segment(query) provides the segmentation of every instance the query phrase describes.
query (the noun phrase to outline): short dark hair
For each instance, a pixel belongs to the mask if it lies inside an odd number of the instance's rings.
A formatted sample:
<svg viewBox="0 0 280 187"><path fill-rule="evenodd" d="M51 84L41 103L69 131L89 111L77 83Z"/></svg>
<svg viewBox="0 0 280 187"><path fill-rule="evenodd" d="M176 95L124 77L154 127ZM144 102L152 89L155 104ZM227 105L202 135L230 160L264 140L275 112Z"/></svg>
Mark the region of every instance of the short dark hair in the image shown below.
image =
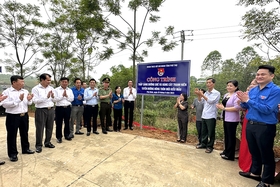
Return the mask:
<svg viewBox="0 0 280 187"><path fill-rule="evenodd" d="M80 80L81 82L83 81L79 78L75 78L74 81L75 84L76 82L76 81Z"/></svg>
<svg viewBox="0 0 280 187"><path fill-rule="evenodd" d="M40 75L39 78L40 81L48 79L47 78L47 76L51 78L51 75L46 73L44 73Z"/></svg>
<svg viewBox="0 0 280 187"><path fill-rule="evenodd" d="M184 101L187 101L188 97L186 93L181 93L184 98Z"/></svg>
<svg viewBox="0 0 280 187"><path fill-rule="evenodd" d="M202 88L198 89L200 90L204 93L203 94L207 91Z"/></svg>
<svg viewBox="0 0 280 187"><path fill-rule="evenodd" d="M207 82L209 80L211 80L212 83L215 83L216 82L214 78L207 78Z"/></svg>
<svg viewBox="0 0 280 187"><path fill-rule="evenodd" d="M258 71L260 69L266 69L272 74L274 74L275 70L275 67L274 66L266 65L261 65L258 67Z"/></svg>
<svg viewBox="0 0 280 187"><path fill-rule="evenodd" d="M60 80L60 81L67 80L69 83L69 78L65 77L61 77Z"/></svg>
<svg viewBox="0 0 280 187"><path fill-rule="evenodd" d="M94 81L96 84L96 80L93 78L92 77L89 81L89 82Z"/></svg>
<svg viewBox="0 0 280 187"><path fill-rule="evenodd" d="M21 76L17 75L14 75L10 77L11 84L14 82L18 82L16 81L20 79L21 80L25 79Z"/></svg>

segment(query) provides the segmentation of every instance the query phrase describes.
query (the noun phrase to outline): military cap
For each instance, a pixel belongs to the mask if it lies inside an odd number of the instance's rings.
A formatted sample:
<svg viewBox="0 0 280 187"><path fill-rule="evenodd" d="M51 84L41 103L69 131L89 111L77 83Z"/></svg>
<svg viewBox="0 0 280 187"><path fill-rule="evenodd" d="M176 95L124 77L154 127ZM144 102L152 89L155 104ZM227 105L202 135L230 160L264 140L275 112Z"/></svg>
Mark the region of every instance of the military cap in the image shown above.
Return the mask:
<svg viewBox="0 0 280 187"><path fill-rule="evenodd" d="M110 82L110 78L106 77L101 81L104 82L109 83Z"/></svg>

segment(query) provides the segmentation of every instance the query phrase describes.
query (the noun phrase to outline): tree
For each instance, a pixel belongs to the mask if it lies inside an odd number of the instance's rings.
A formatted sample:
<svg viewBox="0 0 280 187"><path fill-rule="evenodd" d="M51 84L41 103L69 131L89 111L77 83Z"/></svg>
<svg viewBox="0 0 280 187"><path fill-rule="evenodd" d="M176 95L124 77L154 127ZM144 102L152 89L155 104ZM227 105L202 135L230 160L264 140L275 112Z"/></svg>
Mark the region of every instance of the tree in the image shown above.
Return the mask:
<svg viewBox="0 0 280 187"><path fill-rule="evenodd" d="M253 8L247 12L242 18L242 26L246 29L242 32L245 34L243 38L249 41L256 41L256 44L261 50L264 45L270 49L279 53L280 51L279 38L280 40L280 26L279 6L270 10L264 9ZM255 5L263 7L273 2L272 0L239 0L238 5L242 5L246 6ZM275 1L280 5L280 0ZM269 58L269 52L267 52L268 56Z"/></svg>
<svg viewBox="0 0 280 187"><path fill-rule="evenodd" d="M209 70L210 70L212 74L210 75L213 76L215 72L219 72L221 63L222 61L222 57L220 53L216 50L211 52L210 52L206 58L204 59L201 69L202 71Z"/></svg>
<svg viewBox="0 0 280 187"><path fill-rule="evenodd" d="M70 78L79 77L83 80L90 79L89 72L100 63L101 60L108 59L112 53L112 48L100 45L104 39L103 35L105 26L104 22L98 2L98 0L94 10L92 10L95 14L89 14L80 9L79 2L74 0L43 0L42 2L49 17L49 23L50 33L46 33L46 50L44 50L44 56L49 60L50 70L53 72L55 84L58 84L58 80L63 76L67 76ZM98 49L104 49L101 51ZM48 7L49 11L47 11Z"/></svg>
<svg viewBox="0 0 280 187"><path fill-rule="evenodd" d="M44 28L44 24L40 20L40 9L38 6L29 4L22 4L15 1L4 1L4 3L0 5L0 47L12 47L14 50L10 53L5 52L5 54L8 58L0 61L4 63L7 72L14 74L18 74L24 77L27 77L34 73L39 71L46 65L42 59L35 57L40 51L42 44L42 32Z"/></svg>
<svg viewBox="0 0 280 187"><path fill-rule="evenodd" d="M148 39L143 39L144 32L144 28L148 20L152 23L157 23L161 18L155 14L159 12L160 7L166 0L132 0L128 1L118 0L104 0L103 6L109 13L108 18L106 22L110 28L106 33L107 36L112 39L118 43L118 49L122 51L127 49L131 51L132 53L129 60L132 60L133 68L133 79L135 83L136 62L144 62L144 57L148 57L148 52L147 48L151 47L156 43L157 43L163 46L162 49L164 51L169 51L173 49L177 45L175 41L167 41L166 36L174 34L173 33L174 28L170 26L166 28L165 36L161 36L161 32L157 31L152 31L152 37ZM82 0L81 4L84 10L86 10L90 12L94 9L96 2L92 0ZM126 12L123 8L123 3L128 3L127 7L133 14L125 18L122 12ZM116 25L111 22L110 17L119 18L125 25L120 24ZM143 16L140 23L138 23L139 17L138 17L141 12ZM145 44L147 47L140 52L140 48ZM131 24L129 21L133 16Z"/></svg>

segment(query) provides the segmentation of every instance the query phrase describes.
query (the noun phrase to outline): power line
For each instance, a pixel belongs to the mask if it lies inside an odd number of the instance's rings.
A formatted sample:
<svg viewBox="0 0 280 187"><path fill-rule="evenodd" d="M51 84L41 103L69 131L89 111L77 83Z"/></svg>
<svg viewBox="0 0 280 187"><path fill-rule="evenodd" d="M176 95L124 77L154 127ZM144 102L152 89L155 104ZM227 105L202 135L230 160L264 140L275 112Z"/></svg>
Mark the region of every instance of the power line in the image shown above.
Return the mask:
<svg viewBox="0 0 280 187"><path fill-rule="evenodd" d="M207 30L221 29L226 28L239 27L243 27L239 25L235 25L233 26L225 26L219 27L207 28L197 29L193 29L194 31Z"/></svg>

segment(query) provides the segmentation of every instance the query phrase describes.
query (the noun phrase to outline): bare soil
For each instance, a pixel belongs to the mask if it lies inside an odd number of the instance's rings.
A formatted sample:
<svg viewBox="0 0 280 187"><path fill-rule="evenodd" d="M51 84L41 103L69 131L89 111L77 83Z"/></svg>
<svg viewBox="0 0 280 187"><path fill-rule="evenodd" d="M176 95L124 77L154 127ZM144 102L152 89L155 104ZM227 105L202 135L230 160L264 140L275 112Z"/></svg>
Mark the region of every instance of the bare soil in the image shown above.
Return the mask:
<svg viewBox="0 0 280 187"><path fill-rule="evenodd" d="M170 131L161 129L158 129L151 126L144 126L143 125L142 130L137 122L135 122L133 130L122 130L122 133L124 133L136 135L151 138L163 140L173 142L179 143L177 141L177 133L175 132ZM188 135L186 144L196 146L198 142L197 137L193 135ZM223 150L223 141L219 140L216 140L216 142L214 146L214 149L219 150ZM280 158L280 147L276 146L274 147L275 157L276 158ZM29 111L29 116L32 117L34 117L34 113L30 112Z"/></svg>

